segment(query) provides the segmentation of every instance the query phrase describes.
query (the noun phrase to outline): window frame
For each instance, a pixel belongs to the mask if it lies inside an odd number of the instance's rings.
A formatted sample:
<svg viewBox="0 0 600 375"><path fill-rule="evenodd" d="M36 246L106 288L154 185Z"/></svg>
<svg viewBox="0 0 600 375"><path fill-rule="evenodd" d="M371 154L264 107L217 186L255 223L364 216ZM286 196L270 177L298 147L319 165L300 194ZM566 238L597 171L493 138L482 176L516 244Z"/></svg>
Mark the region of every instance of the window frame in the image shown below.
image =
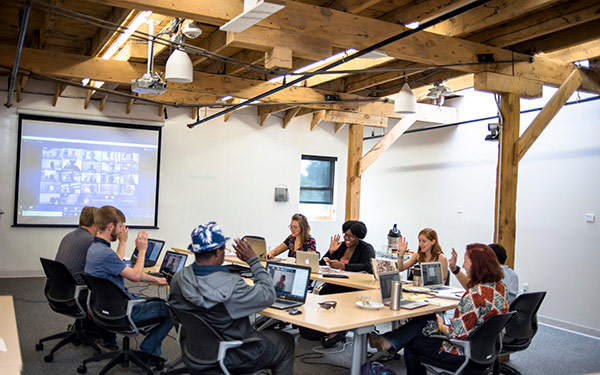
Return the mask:
<svg viewBox="0 0 600 375"><path fill-rule="evenodd" d="M337 161L337 157L326 156L312 155L306 155L302 154L301 157L301 161L306 160L322 161L329 162L330 166L329 185L328 187L324 187L302 186L302 176L300 181L300 185L299 204L311 204L330 205L334 204L335 173L335 164ZM329 199L326 201L321 201L317 202L311 201L303 201L301 198L302 194L302 190L321 191L329 191Z"/></svg>

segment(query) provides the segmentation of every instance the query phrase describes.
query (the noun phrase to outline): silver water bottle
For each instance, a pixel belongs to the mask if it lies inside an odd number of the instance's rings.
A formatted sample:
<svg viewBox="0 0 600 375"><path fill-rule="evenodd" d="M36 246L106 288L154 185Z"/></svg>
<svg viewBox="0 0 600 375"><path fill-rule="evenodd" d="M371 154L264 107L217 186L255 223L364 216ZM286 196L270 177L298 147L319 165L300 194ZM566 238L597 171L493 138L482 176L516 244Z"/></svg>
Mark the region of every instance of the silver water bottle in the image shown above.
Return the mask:
<svg viewBox="0 0 600 375"><path fill-rule="evenodd" d="M400 310L402 297L402 285L400 281L392 281L391 286L391 294L390 309L393 310Z"/></svg>

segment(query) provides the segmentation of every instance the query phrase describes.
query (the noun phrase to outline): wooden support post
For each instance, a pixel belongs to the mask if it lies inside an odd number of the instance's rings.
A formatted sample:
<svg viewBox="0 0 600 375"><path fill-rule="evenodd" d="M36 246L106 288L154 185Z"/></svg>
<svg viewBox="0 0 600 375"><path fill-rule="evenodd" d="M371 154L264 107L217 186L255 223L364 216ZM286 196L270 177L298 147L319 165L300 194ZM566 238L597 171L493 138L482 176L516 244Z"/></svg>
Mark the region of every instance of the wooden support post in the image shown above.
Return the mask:
<svg viewBox="0 0 600 375"><path fill-rule="evenodd" d="M167 105L159 105L158 110L158 115L159 117L163 117L165 112L166 106Z"/></svg>
<svg viewBox="0 0 600 375"><path fill-rule="evenodd" d="M108 94L107 94L103 96L100 102L99 109L100 112L102 112L106 103L106 102L108 98Z"/></svg>
<svg viewBox="0 0 600 375"><path fill-rule="evenodd" d="M270 50L265 53L265 67L269 69L280 68L292 69L292 50L288 48L278 47L276 46Z"/></svg>
<svg viewBox="0 0 600 375"><path fill-rule="evenodd" d="M240 103L241 103L242 100L238 98L233 98L228 101L229 105L230 104L236 105ZM235 111L233 111L224 115L224 122L227 122L231 116Z"/></svg>
<svg viewBox="0 0 600 375"><path fill-rule="evenodd" d="M501 95L500 111L504 121L499 144L499 153L496 186L495 223L495 242L504 246L507 252L507 259L506 263L509 267L514 268L514 263L516 228L516 210L518 163L515 154L515 146L519 138L520 118L520 99L518 94L509 93Z"/></svg>
<svg viewBox="0 0 600 375"><path fill-rule="evenodd" d="M17 78L16 87L16 101L19 102L21 101L21 92L24 88L29 76L28 74L18 74Z"/></svg>
<svg viewBox="0 0 600 375"><path fill-rule="evenodd" d="M516 145L515 155L517 164L522 159L525 154L553 118L564 105L572 94L576 90L581 86L582 80L582 76L578 70L574 69L550 100L539 113L518 141Z"/></svg>
<svg viewBox="0 0 600 375"><path fill-rule="evenodd" d="M191 118L195 120L197 117L198 116L198 112L199 108L197 107L192 107L191 114Z"/></svg>
<svg viewBox="0 0 600 375"><path fill-rule="evenodd" d="M54 107L57 105L57 101L59 97L65 89L66 89L67 85L61 84L57 84L54 95L53 102L52 106Z"/></svg>
<svg viewBox="0 0 600 375"><path fill-rule="evenodd" d="M128 101L126 109L126 114L130 114L131 109L133 104L135 100L134 98L130 98Z"/></svg>
<svg viewBox="0 0 600 375"><path fill-rule="evenodd" d="M86 91L86 95L84 101L84 109L86 109L87 110L91 97L94 91L93 89L89 89Z"/></svg>
<svg viewBox="0 0 600 375"><path fill-rule="evenodd" d="M313 131L324 118L325 118L327 110L322 110L314 113L311 121L310 130Z"/></svg>
<svg viewBox="0 0 600 375"><path fill-rule="evenodd" d="M360 211L360 201L361 179L359 173L359 161L362 156L363 139L364 125L350 125L348 143L348 161L346 185L346 201L345 220L358 220Z"/></svg>
<svg viewBox="0 0 600 375"><path fill-rule="evenodd" d="M408 128L414 124L417 118L417 114L412 114L404 117L383 137L372 148L365 156L359 160L358 175L361 176L369 166L373 164L377 158L387 150Z"/></svg>

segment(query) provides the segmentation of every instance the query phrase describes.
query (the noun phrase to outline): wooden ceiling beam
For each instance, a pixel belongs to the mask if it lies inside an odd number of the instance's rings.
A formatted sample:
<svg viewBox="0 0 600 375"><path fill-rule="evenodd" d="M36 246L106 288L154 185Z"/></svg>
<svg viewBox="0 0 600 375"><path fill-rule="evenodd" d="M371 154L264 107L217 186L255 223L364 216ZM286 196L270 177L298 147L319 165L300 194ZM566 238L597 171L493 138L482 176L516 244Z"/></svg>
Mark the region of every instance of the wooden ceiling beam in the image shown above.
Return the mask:
<svg viewBox="0 0 600 375"><path fill-rule="evenodd" d="M521 17L528 13L531 13L550 6L558 2L560 0L493 0L488 3L466 13L440 23L427 29L428 32L450 36L465 35L506 22L517 17Z"/></svg>
<svg viewBox="0 0 600 375"><path fill-rule="evenodd" d="M335 10L344 11L349 13L356 14L384 0L336 0L331 4L330 8Z"/></svg>
<svg viewBox="0 0 600 375"><path fill-rule="evenodd" d="M600 56L600 36L596 39L559 50L544 54L545 58L567 62L573 62L587 59L591 59Z"/></svg>
<svg viewBox="0 0 600 375"><path fill-rule="evenodd" d="M92 38L90 56L97 56L107 48L109 43L117 38L121 33L104 28L99 28L95 35ZM123 26L127 26L128 20L132 19L137 12L129 9L113 8L105 19L110 22Z"/></svg>
<svg viewBox="0 0 600 375"><path fill-rule="evenodd" d="M403 26L325 8L294 2L287 2L285 8L261 22L257 25L272 29L289 31L297 36L303 35L330 40L334 47L362 49L406 30ZM390 57L426 64L451 64L476 61L476 54L493 54L497 61L527 59L529 56L464 40L423 31L382 48ZM184 17L216 25L222 24L241 12L241 3L234 1L220 1L218 7L211 2L189 2L182 0L158 0L150 4L143 0L90 0L94 2L99 2L139 9L145 9L149 7L158 13L166 15ZM499 66L464 65L455 67L456 70L473 73L487 70L502 73L514 72L516 76L540 81L552 85L560 85L574 68L570 65L538 58L533 63L521 62ZM262 40L268 40L263 33Z"/></svg>
<svg viewBox="0 0 600 375"><path fill-rule="evenodd" d="M595 0L578 0L565 2L549 9L528 15L517 22L511 22L491 30L485 30L468 38L471 40L499 47L504 47L540 37L586 23L597 20L600 16L600 4ZM512 7L516 10L520 8L516 6Z"/></svg>
<svg viewBox="0 0 600 375"><path fill-rule="evenodd" d="M543 86L541 82L534 81L516 77L489 72L475 73L474 82L474 87L476 90L504 94L511 93L516 94L523 98L538 98L542 97L543 91Z"/></svg>
<svg viewBox="0 0 600 375"><path fill-rule="evenodd" d="M196 42L192 40L191 43L192 44L209 51L214 53L221 54L228 46L226 42L226 33L219 30L216 30L207 37ZM198 65L208 60L208 57L198 56L192 56L191 58L194 66Z"/></svg>
<svg viewBox="0 0 600 375"><path fill-rule="evenodd" d="M534 54L541 52L548 53L595 39L600 35L600 22L593 21L582 24L558 32L545 35L516 44L511 46L511 49L517 51L527 51ZM542 54L538 54L538 58L543 56Z"/></svg>
<svg viewBox="0 0 600 375"><path fill-rule="evenodd" d="M39 33L39 49L45 49L48 39L51 34L53 30L56 17L56 14L48 11L45 15ZM51 0L49 4L54 7L63 6L64 0Z"/></svg>
<svg viewBox="0 0 600 375"><path fill-rule="evenodd" d="M430 0L428 1L414 1L394 9L378 18L383 21L399 24L408 24L414 22L418 22L422 23L449 12L467 4L473 0Z"/></svg>
<svg viewBox="0 0 600 375"><path fill-rule="evenodd" d="M265 57L265 53L261 51L257 51L245 49L230 57L238 60L248 62L248 63L258 65L264 62ZM236 75L241 73L249 69L241 65L227 64L225 68L225 74L230 75Z"/></svg>

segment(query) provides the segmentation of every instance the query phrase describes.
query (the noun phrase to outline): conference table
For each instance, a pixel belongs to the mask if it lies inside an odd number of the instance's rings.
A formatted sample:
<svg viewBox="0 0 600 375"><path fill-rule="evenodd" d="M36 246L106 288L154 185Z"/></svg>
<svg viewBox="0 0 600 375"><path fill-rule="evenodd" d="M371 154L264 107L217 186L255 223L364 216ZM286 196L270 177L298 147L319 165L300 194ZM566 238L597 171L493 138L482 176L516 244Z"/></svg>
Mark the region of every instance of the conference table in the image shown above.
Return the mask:
<svg viewBox="0 0 600 375"><path fill-rule="evenodd" d="M22 361L18 334L13 300L12 296L0 296L0 338L3 340L6 347L0 350L0 374L5 375L17 375L21 373L22 369Z"/></svg>

